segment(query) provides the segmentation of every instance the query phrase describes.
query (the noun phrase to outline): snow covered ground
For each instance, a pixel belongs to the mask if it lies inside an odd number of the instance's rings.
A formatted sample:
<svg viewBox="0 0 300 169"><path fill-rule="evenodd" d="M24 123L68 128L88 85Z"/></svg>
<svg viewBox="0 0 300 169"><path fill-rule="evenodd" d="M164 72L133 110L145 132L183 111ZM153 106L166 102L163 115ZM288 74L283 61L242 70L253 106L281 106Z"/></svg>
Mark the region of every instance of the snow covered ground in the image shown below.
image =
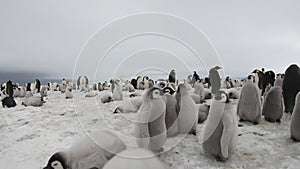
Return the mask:
<svg viewBox="0 0 300 169"><path fill-rule="evenodd" d="M107 128L115 132L126 144L128 148L137 147L134 138L134 126L131 120L135 120L135 113L121 114L114 114L112 113L120 101L104 104L100 103L100 96L110 91L100 92L97 97L91 98L85 98L84 92L74 91L74 100L66 100L61 92L49 92L45 99L46 103L41 107L25 107L21 105L23 98L16 98L18 105L14 108L0 108L0 169L14 169L18 168L29 169L40 168L44 167L51 155L57 151L67 148L78 138L86 133L103 128ZM296 143L291 140L289 132L290 115L284 114L281 124L266 122L263 118L260 124L255 126L249 123L241 123L245 126L239 128L239 136L235 154L225 163L217 161L203 151L200 137L203 124L199 124L197 136L191 135L186 136L180 135L173 138L169 138L165 148L166 152L157 156L172 168L178 169L209 168L234 168L238 169L243 168L299 168L300 164L300 143ZM128 93L125 92L125 99L128 99ZM233 100L232 104L237 104L237 100Z"/></svg>

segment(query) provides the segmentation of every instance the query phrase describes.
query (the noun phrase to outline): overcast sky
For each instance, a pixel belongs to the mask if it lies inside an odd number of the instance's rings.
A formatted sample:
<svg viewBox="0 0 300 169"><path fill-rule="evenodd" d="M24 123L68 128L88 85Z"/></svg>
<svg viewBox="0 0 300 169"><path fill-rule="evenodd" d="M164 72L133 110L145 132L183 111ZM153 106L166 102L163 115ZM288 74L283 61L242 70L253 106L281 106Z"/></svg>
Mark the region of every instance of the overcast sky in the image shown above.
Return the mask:
<svg viewBox="0 0 300 169"><path fill-rule="evenodd" d="M256 68L273 69L275 73L282 72L292 63L300 64L300 1L278 0L249 0L245 1L235 0L218 1L182 0L163 1L159 0L112 1L88 0L0 0L0 78L8 78L4 75L20 76L28 74L58 78L72 78L73 72L76 76L81 75L88 75L90 79L96 79L105 80L113 76L129 78L140 73L165 74L174 68L178 73L179 78L184 78L190 71L197 70L201 76L206 76L207 69L214 65L221 65L225 71L221 74L241 77L246 75ZM124 42L116 43L124 38ZM140 34L137 36L130 36L134 34Z"/></svg>

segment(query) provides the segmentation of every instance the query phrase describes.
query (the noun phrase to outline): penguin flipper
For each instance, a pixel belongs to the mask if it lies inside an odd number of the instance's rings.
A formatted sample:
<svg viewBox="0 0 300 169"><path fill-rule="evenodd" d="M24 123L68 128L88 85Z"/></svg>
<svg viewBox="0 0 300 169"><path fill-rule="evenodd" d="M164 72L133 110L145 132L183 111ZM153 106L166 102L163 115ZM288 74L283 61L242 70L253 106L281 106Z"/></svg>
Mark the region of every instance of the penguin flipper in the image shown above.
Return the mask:
<svg viewBox="0 0 300 169"><path fill-rule="evenodd" d="M229 149L229 147L231 143L231 141L233 137L234 130L235 130L232 124L234 121L232 120L230 115L225 112L223 115L222 121L223 125L223 130L220 142L221 148L221 152L223 156L223 157L228 158L229 154L228 155Z"/></svg>

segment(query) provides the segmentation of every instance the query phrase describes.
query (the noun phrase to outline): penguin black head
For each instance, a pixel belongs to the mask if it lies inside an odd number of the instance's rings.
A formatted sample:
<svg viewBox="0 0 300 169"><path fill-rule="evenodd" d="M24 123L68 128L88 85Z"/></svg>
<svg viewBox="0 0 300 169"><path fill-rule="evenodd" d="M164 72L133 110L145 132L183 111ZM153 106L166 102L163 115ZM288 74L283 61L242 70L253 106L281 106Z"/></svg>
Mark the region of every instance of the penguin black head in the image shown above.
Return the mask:
<svg viewBox="0 0 300 169"><path fill-rule="evenodd" d="M68 168L66 166L66 160L62 154L61 152L59 152L55 153L54 155L52 155L47 164L46 167L42 168L45 169L64 169Z"/></svg>
<svg viewBox="0 0 300 169"><path fill-rule="evenodd" d="M163 87L163 92L166 93L170 93L168 94L172 95L176 92L175 91L173 88L169 87L165 87L164 89Z"/></svg>

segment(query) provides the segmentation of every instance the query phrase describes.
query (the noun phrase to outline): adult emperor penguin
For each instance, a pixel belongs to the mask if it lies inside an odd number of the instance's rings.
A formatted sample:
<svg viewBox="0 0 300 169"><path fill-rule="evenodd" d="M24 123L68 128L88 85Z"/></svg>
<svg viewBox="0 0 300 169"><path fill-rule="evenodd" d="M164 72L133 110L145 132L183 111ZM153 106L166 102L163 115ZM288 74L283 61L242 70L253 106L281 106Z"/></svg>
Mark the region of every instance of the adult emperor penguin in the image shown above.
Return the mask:
<svg viewBox="0 0 300 169"><path fill-rule="evenodd" d="M233 151L234 147L237 137L238 131L236 118L233 109L232 105L229 100L228 95L224 92L220 90L219 82L220 80L219 76L210 76L211 84L214 90L215 96L212 102L209 112L208 118L203 129L202 134L202 146L205 151L216 158L219 161L226 161L230 156ZM222 95L225 96L223 100Z"/></svg>
<svg viewBox="0 0 300 169"><path fill-rule="evenodd" d="M160 88L155 87L148 89L145 93L143 97L143 103L137 113L137 121L135 125L135 135L138 146L147 149L157 152L162 150L167 138L167 132L166 128L165 119L166 105L162 97L163 92Z"/></svg>
<svg viewBox="0 0 300 169"><path fill-rule="evenodd" d="M142 90L143 89L142 86L143 88L142 82L142 78L143 77L139 76L137 78L137 89Z"/></svg>
<svg viewBox="0 0 300 169"><path fill-rule="evenodd" d="M221 93L219 92L220 86L221 88L221 83L220 76L218 72L219 68L220 69L222 68L218 66L214 66L216 67L210 69L209 74L210 83L213 84L211 90L212 94L214 94L216 98L219 98L217 99L221 98Z"/></svg>
<svg viewBox="0 0 300 169"><path fill-rule="evenodd" d="M261 108L261 100L258 87L251 81L247 81L242 88L240 94L240 98L237 107L237 114L239 115L240 119L240 121L247 121L251 122L256 125L257 124L260 122L261 116L262 115Z"/></svg>
<svg viewBox="0 0 300 169"><path fill-rule="evenodd" d="M296 100L294 110L293 108L292 118L291 122L290 127L291 138L295 141L300 141L300 93L299 91L296 97Z"/></svg>
<svg viewBox="0 0 300 169"><path fill-rule="evenodd" d="M147 89L149 88L149 77L148 76L144 76L143 79L143 81L144 87L142 88Z"/></svg>
<svg viewBox="0 0 300 169"><path fill-rule="evenodd" d="M175 90L173 88L169 87L165 87L163 90L165 97L164 95L164 99L166 103L166 111L165 120L167 131L167 135L168 137L172 137L177 135L179 129L178 127L177 114L176 109L176 105L177 101L173 94L175 93Z"/></svg>
<svg viewBox="0 0 300 169"><path fill-rule="evenodd" d="M280 120L283 114L283 103L282 101L283 97L282 92L282 88L278 86L274 86L276 87L272 87L266 94L266 97L264 101L262 112L266 121L273 122L271 123L276 122L280 123L281 122Z"/></svg>
<svg viewBox="0 0 300 169"><path fill-rule="evenodd" d="M122 151L122 152L115 156L109 161L107 162L103 168L104 169L169 169L169 167L163 163L157 158L153 152L140 148L134 148L136 149L131 149Z"/></svg>
<svg viewBox="0 0 300 169"><path fill-rule="evenodd" d="M196 108L196 104L188 93L186 86L184 84L180 84L178 87L177 91L176 96L175 95L177 101L176 106L176 111L178 115L177 121L178 119L179 133L182 134L192 134L196 135L197 124L198 120L198 112Z"/></svg>
<svg viewBox="0 0 300 169"><path fill-rule="evenodd" d="M115 135L109 131L105 130L101 130L90 134L77 142L68 149L67 150L58 152L51 156L45 168L43 169L100 169L113 157L118 153L126 149L126 147L122 140Z"/></svg>
<svg viewBox="0 0 300 169"><path fill-rule="evenodd" d="M284 102L285 108L285 112L291 112L292 114L295 103L295 99L297 94L300 90L300 69L297 65L293 64L294 65L289 66L285 72L285 76L283 82L283 87L282 85L283 91Z"/></svg>
<svg viewBox="0 0 300 169"><path fill-rule="evenodd" d="M10 96L8 97L13 97L14 96L14 92L13 85L11 80L8 80L6 83L6 95Z"/></svg>
<svg viewBox="0 0 300 169"><path fill-rule="evenodd" d="M123 100L122 85L122 83L120 79L117 79L113 81L114 87L112 96L113 100L117 101L122 100Z"/></svg>
<svg viewBox="0 0 300 169"><path fill-rule="evenodd" d="M41 85L41 83L39 79L36 79L35 82L35 88L37 89L37 93L40 93Z"/></svg>
<svg viewBox="0 0 300 169"><path fill-rule="evenodd" d="M176 73L174 69L172 70L171 71L169 74L168 81L170 83L176 83Z"/></svg>

